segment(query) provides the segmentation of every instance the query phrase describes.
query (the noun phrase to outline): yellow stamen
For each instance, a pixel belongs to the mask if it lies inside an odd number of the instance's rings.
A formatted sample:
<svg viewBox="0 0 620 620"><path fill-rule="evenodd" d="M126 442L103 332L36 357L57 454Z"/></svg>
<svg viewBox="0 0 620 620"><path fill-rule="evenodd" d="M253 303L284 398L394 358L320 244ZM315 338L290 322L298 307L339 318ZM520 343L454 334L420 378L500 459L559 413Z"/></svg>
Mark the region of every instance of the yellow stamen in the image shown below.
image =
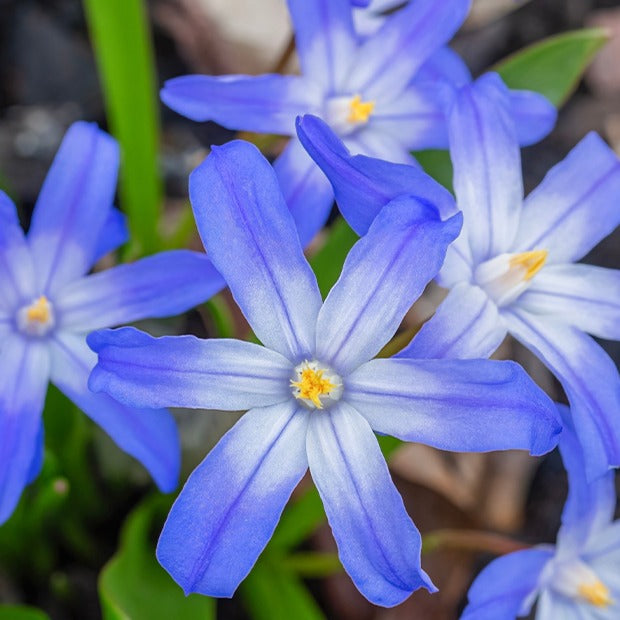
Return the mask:
<svg viewBox="0 0 620 620"><path fill-rule="evenodd" d="M47 324L50 320L50 305L48 300L43 294L31 305L27 308L26 317L29 322L37 322L41 324Z"/></svg>
<svg viewBox="0 0 620 620"><path fill-rule="evenodd" d="M608 589L599 579L593 583L579 585L578 594L589 603L597 607L607 607L612 604L612 600Z"/></svg>
<svg viewBox="0 0 620 620"><path fill-rule="evenodd" d="M548 250L536 250L517 254L510 259L510 266L513 268L519 266L526 268L526 272L523 278L526 281L531 279L538 273L545 263L548 255Z"/></svg>
<svg viewBox="0 0 620 620"><path fill-rule="evenodd" d="M297 382L291 380L290 385L296 388L300 391L295 397L299 399L308 399L315 405L317 409L322 409L323 405L319 397L330 393L337 386L327 379L323 378L324 370L315 370L308 367L301 372L301 380Z"/></svg>
<svg viewBox="0 0 620 620"><path fill-rule="evenodd" d="M375 102L373 101L363 102L360 94L354 96L350 103L350 112L347 121L351 123L365 123L367 122L375 107Z"/></svg>

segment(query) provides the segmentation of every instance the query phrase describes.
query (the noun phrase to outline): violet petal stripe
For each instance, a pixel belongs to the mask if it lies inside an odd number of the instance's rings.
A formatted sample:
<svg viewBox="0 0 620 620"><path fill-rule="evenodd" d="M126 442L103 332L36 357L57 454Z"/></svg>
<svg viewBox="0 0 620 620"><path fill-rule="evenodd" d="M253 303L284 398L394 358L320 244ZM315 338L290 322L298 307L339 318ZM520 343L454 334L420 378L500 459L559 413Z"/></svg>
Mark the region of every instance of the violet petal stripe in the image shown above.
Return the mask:
<svg viewBox="0 0 620 620"><path fill-rule="evenodd" d="M173 336L156 338L130 327L113 330L104 330L90 334L87 340L90 346L100 357L88 383L95 392L105 391L118 400L131 406L148 407L179 407L230 410L241 410L278 403L291 397L290 380L293 375L293 366L279 354L256 344L230 339L199 339L193 336Z"/></svg>
<svg viewBox="0 0 620 620"><path fill-rule="evenodd" d="M149 472L162 492L171 492L177 486L180 467L180 444L175 422L171 414L166 409L142 408L132 408L120 403L107 394L96 394L88 389L88 376L96 362L96 356L88 347L83 337L68 332L55 334L51 347L52 360L51 375L52 382L110 436L120 448L138 460Z"/></svg>
<svg viewBox="0 0 620 620"><path fill-rule="evenodd" d="M265 345L295 361L300 361L314 349L316 319L322 300L315 276L304 257L293 219L284 201L273 168L253 145L240 141L233 141L221 147L214 148L203 164L190 175L190 195L200 234L210 259L226 281L234 297L257 336Z"/></svg>
<svg viewBox="0 0 620 620"><path fill-rule="evenodd" d="M421 568L420 561L421 540L419 533L406 512L401 498L393 483L373 432L364 418L345 402L341 401L327 411L316 411L311 414L307 442L307 450L311 473L323 501L328 519L338 546L339 556L345 568L362 594L375 604L391 607L398 604L420 587L436 591L430 579Z"/></svg>
<svg viewBox="0 0 620 620"><path fill-rule="evenodd" d="M173 506L161 534L157 549L157 559L187 594L195 592L210 596L231 597L240 583L247 575L271 537L286 503L295 487L307 470L305 443L309 412L291 400L274 406L249 410L222 439L191 475Z"/></svg>

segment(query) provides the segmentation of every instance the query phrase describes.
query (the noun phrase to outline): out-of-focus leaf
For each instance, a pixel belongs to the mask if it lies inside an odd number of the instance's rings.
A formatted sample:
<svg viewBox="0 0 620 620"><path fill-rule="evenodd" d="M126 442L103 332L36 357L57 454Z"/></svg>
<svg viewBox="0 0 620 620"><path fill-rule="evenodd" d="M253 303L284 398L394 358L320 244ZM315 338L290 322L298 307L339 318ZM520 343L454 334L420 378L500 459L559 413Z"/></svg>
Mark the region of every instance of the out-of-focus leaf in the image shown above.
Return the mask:
<svg viewBox="0 0 620 620"><path fill-rule="evenodd" d="M358 237L343 219L339 218L331 227L329 231L329 237L321 249L310 259L310 263L316 275L321 293L325 297L337 280L340 275L344 262L349 251L358 238Z"/></svg>
<svg viewBox="0 0 620 620"><path fill-rule="evenodd" d="M241 591L245 604L254 620L322 620L324 616L314 599L303 583L295 573L284 569L276 554L264 553L258 561L249 575L241 585Z"/></svg>
<svg viewBox="0 0 620 620"><path fill-rule="evenodd" d="M122 155L120 189L121 203L128 216L135 254L147 254L159 250L158 225L161 204L162 190L157 160L159 141L159 120L152 46L144 0L84 0L84 5L106 103L107 115L112 134L120 141Z"/></svg>
<svg viewBox="0 0 620 620"><path fill-rule="evenodd" d="M326 577L343 571L344 570L337 554L328 552L301 552L285 556L282 560L282 564L286 571L291 571L304 578L317 578Z"/></svg>
<svg viewBox="0 0 620 620"><path fill-rule="evenodd" d="M31 607L11 605L0 605L0 620L49 620L49 616L41 610Z"/></svg>
<svg viewBox="0 0 620 620"><path fill-rule="evenodd" d="M425 172L442 185L449 190L453 191L452 181L453 177L453 168L448 150L441 150L434 149L422 151L412 153L423 168Z"/></svg>
<svg viewBox="0 0 620 620"><path fill-rule="evenodd" d="M499 73L510 88L536 91L544 95L555 105L559 107L568 99L577 86L585 70L597 52L610 39L605 29L593 28L568 32L545 39L511 55L497 64L493 69Z"/></svg>
<svg viewBox="0 0 620 620"><path fill-rule="evenodd" d="M170 506L170 499L160 496L155 496L148 499L131 513L122 529L120 547L117 553L104 567L99 577L99 591L103 612L104 620L169 620L173 618L177 620L215 620L215 600L196 594L186 597L181 589L158 563L156 559L154 546L150 540L151 528L154 522L159 522Z"/></svg>
<svg viewBox="0 0 620 620"><path fill-rule="evenodd" d="M325 514L322 502L316 489L313 485L304 492L300 497L292 501L285 509L278 525L271 540L268 548L291 549L300 544L313 533L318 526L325 521Z"/></svg>

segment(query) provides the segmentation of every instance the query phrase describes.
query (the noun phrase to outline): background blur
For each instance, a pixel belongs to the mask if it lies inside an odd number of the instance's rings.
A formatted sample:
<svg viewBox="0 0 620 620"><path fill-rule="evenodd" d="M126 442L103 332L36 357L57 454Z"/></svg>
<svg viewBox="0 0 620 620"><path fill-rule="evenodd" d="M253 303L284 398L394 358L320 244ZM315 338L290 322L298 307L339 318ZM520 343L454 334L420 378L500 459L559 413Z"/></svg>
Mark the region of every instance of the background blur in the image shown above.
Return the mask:
<svg viewBox="0 0 620 620"><path fill-rule="evenodd" d="M0 531L0 603L26 603L46 610L53 619L100 619L101 589L115 590L114 578L96 585L103 566L118 552L120 528L131 510L154 491L144 471L81 416L58 394L51 390L45 415L47 434L46 464L40 480L26 493L19 510ZM0 0L0 186L14 198L26 223L44 177L66 128L75 120L86 118L109 130L110 115L102 89L83 4L80 0ZM566 491L565 477L557 451L541 460L519 453L479 455L444 454L418 444L401 447L391 457L392 472L410 513L422 532L443 528L472 528L501 532L530 544L554 540ZM547 140L523 152L527 191L591 129L600 132L620 154L620 3L612 0L478 0L466 26L452 43L476 75L516 50L553 34L593 25L607 27L612 38L590 67L585 80L560 112L558 126ZM190 73L262 73L276 70L295 71L296 60L291 50L291 29L284 0L151 0L146 4L156 66L154 89L169 78ZM300 571L318 604L315 613L340 619L455 619L474 574L493 556L461 550L440 551L426 553L422 563L441 591L432 597L421 591L394 610L377 609L359 595L347 577L329 568ZM209 145L227 142L235 134L211 123L193 123L156 103L155 116L161 119L159 147L154 136L161 187L154 189L152 216L145 226L160 218L157 243L133 244L122 257L127 260L161 247L199 247L187 201L187 175L207 155ZM186 316L142 324L153 333L228 334L243 338L248 329L226 293ZM237 417L230 414L179 412L184 446L184 478ZM538 361L511 342L505 342L497 356L517 359L554 398L563 400L561 390ZM261 617L249 593L218 603L218 618ZM144 550L155 539L170 499L150 498L148 517L142 527ZM616 230L585 261L616 268L620 265L620 234ZM414 327L430 316L442 293L432 287L407 317L406 327ZM333 552L335 548L328 526L321 525L300 549ZM125 93L128 106L151 94L137 78L134 89ZM255 140L269 156L275 156L284 144L280 138ZM620 344L602 343L618 364ZM195 615L170 615L166 617L207 618L197 605ZM131 570L142 575L150 571L138 562ZM136 149L149 147L138 133ZM279 617L274 610L264 610L265 618ZM132 58L116 58L119 69ZM129 28L123 37L141 37Z"/></svg>

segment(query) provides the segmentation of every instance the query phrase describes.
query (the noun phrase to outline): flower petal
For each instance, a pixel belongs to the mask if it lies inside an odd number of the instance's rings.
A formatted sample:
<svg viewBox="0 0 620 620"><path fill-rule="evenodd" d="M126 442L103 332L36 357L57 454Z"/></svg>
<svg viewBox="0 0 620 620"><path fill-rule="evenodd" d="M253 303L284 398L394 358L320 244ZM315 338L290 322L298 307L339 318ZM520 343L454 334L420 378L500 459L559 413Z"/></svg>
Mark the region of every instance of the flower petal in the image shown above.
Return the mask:
<svg viewBox="0 0 620 620"><path fill-rule="evenodd" d="M547 264L571 262L581 258L602 239L612 232L620 222L620 210L617 206L620 193L620 161L616 155L596 133L590 133L573 148L566 158L551 169L540 184L525 200L520 223L513 251L518 252L539 249L548 249Z"/></svg>
<svg viewBox="0 0 620 620"><path fill-rule="evenodd" d="M472 451L479 452L510 449L527 449L534 455L545 454L557 444L561 427L557 411L553 403L516 363L482 360L418 360L395 358L372 360L359 368L345 380L345 399L367 419L375 431L446 450L466 452Z"/></svg>
<svg viewBox="0 0 620 620"><path fill-rule="evenodd" d="M315 277L303 254L293 219L284 201L273 169L253 145L238 140L214 149L204 162L190 176L190 195L200 234L208 254L217 270L223 275L243 313L258 337L265 345L296 361L308 356L314 348L316 319L322 300Z"/></svg>
<svg viewBox="0 0 620 620"><path fill-rule="evenodd" d="M422 327L408 346L399 352L397 357L439 359L463 359L488 358L499 346L506 335L506 331L495 304L479 287L463 282L453 288L434 314Z"/></svg>
<svg viewBox="0 0 620 620"><path fill-rule="evenodd" d="M160 253L129 264L124 264L72 282L60 291L56 301L61 328L73 331L87 331L151 317L161 317L179 314L207 300L225 286L223 278L215 269L205 254L183 250Z"/></svg>
<svg viewBox="0 0 620 620"><path fill-rule="evenodd" d="M338 137L320 118L307 115L297 120L297 132L301 142L332 183L340 211L354 230L361 235L365 234L379 211L390 201L404 194L414 196L432 204L438 209L443 217L456 213L456 205L450 193L419 169L407 165L391 163L361 155L352 156Z"/></svg>
<svg viewBox="0 0 620 620"><path fill-rule="evenodd" d="M511 115L515 123L517 138L521 146L527 146L537 143L549 134L554 128L557 118L557 110L547 98L539 93L522 90L510 90L509 95Z"/></svg>
<svg viewBox="0 0 620 620"><path fill-rule="evenodd" d="M26 340L14 335L3 341L0 356L0 524L9 518L16 506L26 485L31 479L33 459L36 455L37 443L41 425L41 416L49 378L49 351L43 342Z"/></svg>
<svg viewBox="0 0 620 620"><path fill-rule="evenodd" d="M115 192L119 159L118 146L113 139L94 124L79 122L69 128L58 151L43 185L33 213L28 239L37 269L36 273L40 289L47 293L56 291L61 285L88 272L96 257L100 235L109 216Z"/></svg>
<svg viewBox="0 0 620 620"><path fill-rule="evenodd" d="M340 560L361 593L373 603L389 607L399 604L418 588L425 587L432 593L435 589L430 579L421 568L420 561L421 542L419 532L405 511L402 500L393 483L375 437L367 423L354 409L342 401L327 411L315 411L310 418L307 442L307 450L311 473L323 501L328 519L338 546Z"/></svg>
<svg viewBox="0 0 620 620"><path fill-rule="evenodd" d="M0 314L7 316L13 314L24 301L33 298L37 292L36 283L32 258L17 216L17 212L13 203L5 193L0 190Z"/></svg>
<svg viewBox="0 0 620 620"><path fill-rule="evenodd" d="M593 339L574 328L559 324L555 321L515 308L503 314L510 333L539 357L561 382L570 402L575 428L584 449L587 477L591 480L603 474L611 467L620 465L620 429L615 417L620 409L620 378L614 363Z"/></svg>
<svg viewBox="0 0 620 620"><path fill-rule="evenodd" d="M295 34L296 48L298 53L303 74L322 86L324 90L331 92L339 90L346 78L356 51L357 39L353 24L350 0L315 0L310 3L305 0L287 0Z"/></svg>
<svg viewBox="0 0 620 620"><path fill-rule="evenodd" d="M362 94L365 99L389 98L395 96L405 88L419 69L432 54L449 40L464 21L471 3L467 0L445 0L441 2L434 0L416 0L387 19L379 30L369 38L360 48L346 85L349 91Z"/></svg>
<svg viewBox="0 0 620 620"><path fill-rule="evenodd" d="M468 604L460 620L491 620L510 619L529 614L529 609L534 600L533 595L539 587L539 580L544 567L553 557L553 548L533 548L508 554L493 561L479 574L468 592Z"/></svg>
<svg viewBox="0 0 620 620"><path fill-rule="evenodd" d="M326 176L308 155L297 139L292 139L279 157L274 162L273 167L278 179L281 191L294 220L302 247L306 246L321 229L328 219L334 202L333 191Z"/></svg>
<svg viewBox="0 0 620 620"><path fill-rule="evenodd" d="M449 243L458 235L461 224L460 213L442 223L435 208L414 198L404 197L392 201L381 210L366 235L353 246L344 264L341 276L330 292L319 314L317 322L317 358L332 365L340 375L345 376L360 364L375 356L396 331L405 314L441 266Z"/></svg>
<svg viewBox="0 0 620 620"><path fill-rule="evenodd" d="M202 340L192 336L173 336L154 338L143 332L130 327L113 330L103 330L89 335L88 344L100 356L88 383L94 392L105 391L121 402L137 407L177 407L231 410L241 410L278 403L292 397L289 383L293 373L290 362L277 353L255 344L236 340L222 339Z"/></svg>
<svg viewBox="0 0 620 620"><path fill-rule="evenodd" d="M129 233L125 216L122 212L115 208L111 208L108 213L108 216L100 233L95 252L94 260L97 261L108 253L113 251L128 241L129 237Z"/></svg>
<svg viewBox="0 0 620 620"><path fill-rule="evenodd" d="M549 265L538 273L527 290L519 299L519 305L530 312L549 316L599 337L614 340L620 340L620 270L610 269L584 264Z"/></svg>
<svg viewBox="0 0 620 620"><path fill-rule="evenodd" d="M498 254L508 251L516 233L523 196L520 153L514 123L510 115L508 90L497 74L489 73L459 91L449 117L450 152L454 167L454 186L458 206L463 212L465 225L474 259L478 263Z"/></svg>
<svg viewBox="0 0 620 620"><path fill-rule="evenodd" d="M424 83L430 83L438 81L442 81L456 88L466 85L472 81L472 76L466 64L459 55L448 46L445 46L438 49L422 66L414 77L413 84Z"/></svg>
<svg viewBox="0 0 620 620"><path fill-rule="evenodd" d="M141 462L151 475L160 489L165 492L171 492L177 485L180 467L180 448L177 430L172 414L163 409L140 409L128 407L118 402L106 394L95 394L88 389L88 376L96 362L96 355L89 350L84 338L78 335L65 332L56 334L52 343L52 357L51 380L62 392L74 402L115 441L120 448Z"/></svg>
<svg viewBox="0 0 620 620"><path fill-rule="evenodd" d="M257 76L232 75L220 76L190 75L174 78L166 82L161 92L161 99L169 107L178 113L194 121L214 121L229 129L288 135L294 134L294 120L297 115L314 111L318 114L321 95L317 88L310 81L298 76L284 76L277 73Z"/></svg>
<svg viewBox="0 0 620 620"><path fill-rule="evenodd" d="M248 573L273 533L287 500L307 469L305 445L308 411L297 407L292 401L270 407L254 409L245 414L192 473L171 510L158 543L157 556L159 561L186 593L197 592L209 596L230 597Z"/></svg>

